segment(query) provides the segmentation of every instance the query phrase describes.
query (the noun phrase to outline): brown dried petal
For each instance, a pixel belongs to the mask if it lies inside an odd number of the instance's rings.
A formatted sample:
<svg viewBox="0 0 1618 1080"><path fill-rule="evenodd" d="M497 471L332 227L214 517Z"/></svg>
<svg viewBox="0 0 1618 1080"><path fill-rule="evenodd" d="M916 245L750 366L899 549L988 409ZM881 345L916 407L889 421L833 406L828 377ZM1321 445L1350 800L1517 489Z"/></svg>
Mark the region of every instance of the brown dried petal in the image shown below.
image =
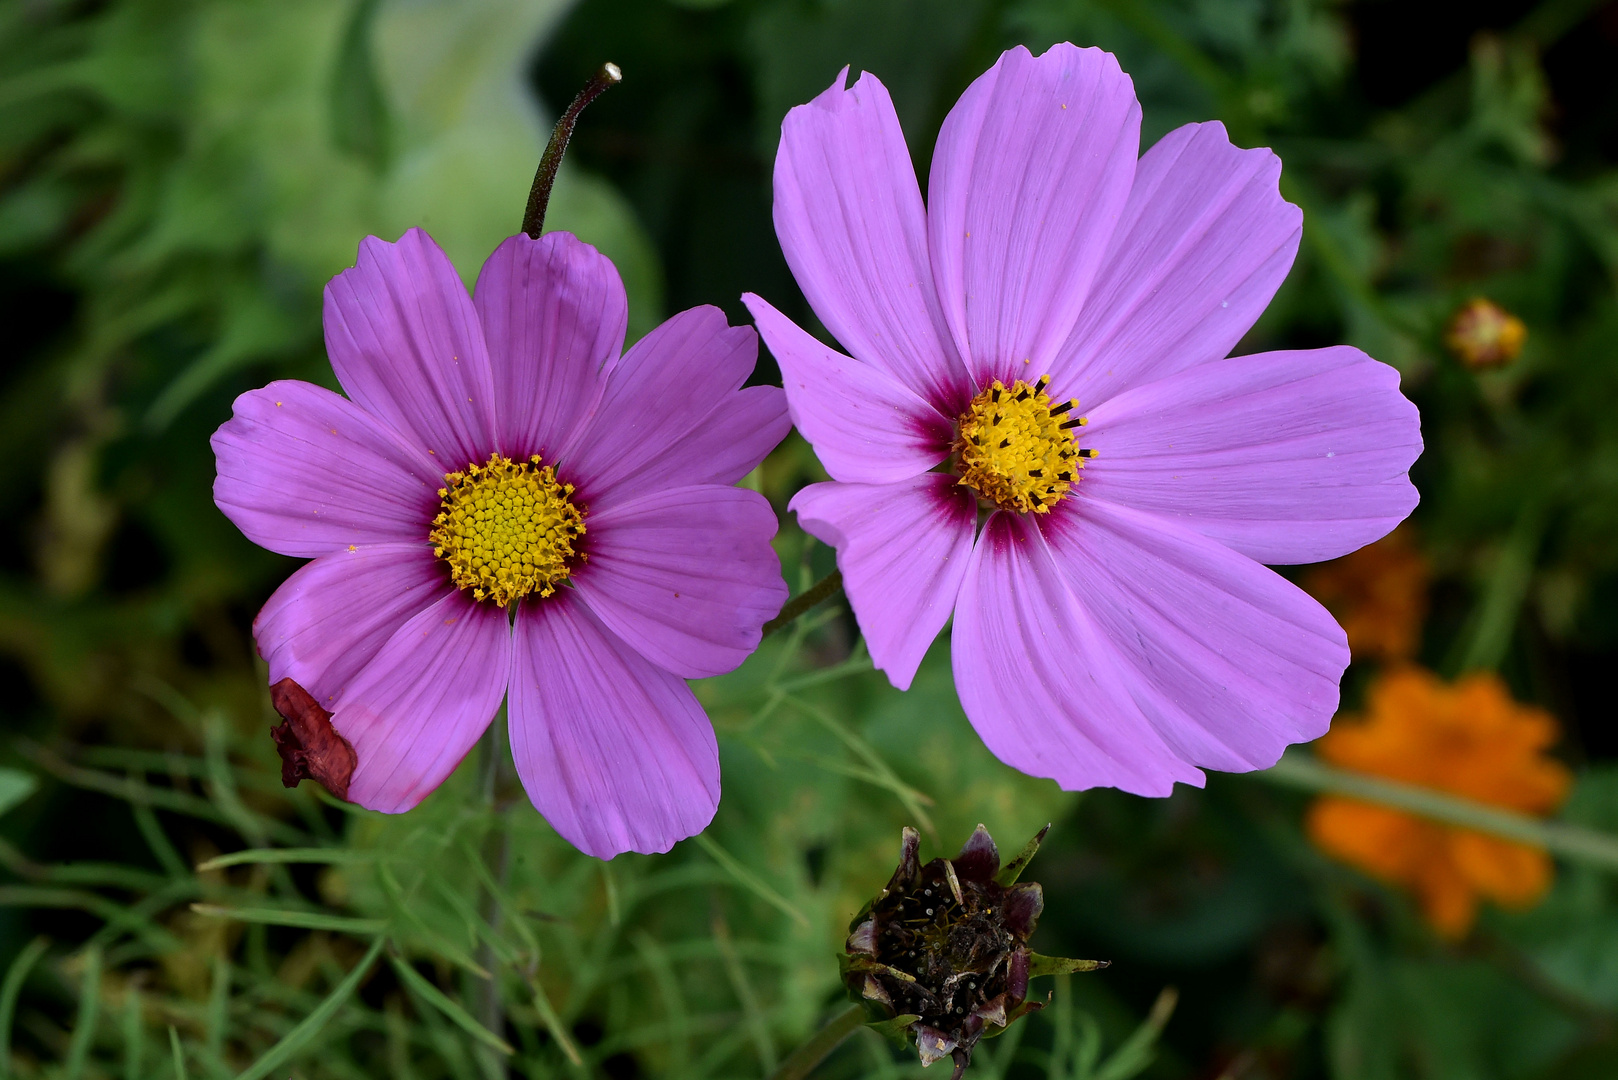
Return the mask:
<svg viewBox="0 0 1618 1080"><path fill-rule="evenodd" d="M330 715L305 689L290 678L285 678L270 687L271 702L284 721L270 732L282 761L282 783L289 788L294 787L303 779L314 779L338 798L346 801L351 778L357 763L357 756L352 746L331 724Z"/></svg>

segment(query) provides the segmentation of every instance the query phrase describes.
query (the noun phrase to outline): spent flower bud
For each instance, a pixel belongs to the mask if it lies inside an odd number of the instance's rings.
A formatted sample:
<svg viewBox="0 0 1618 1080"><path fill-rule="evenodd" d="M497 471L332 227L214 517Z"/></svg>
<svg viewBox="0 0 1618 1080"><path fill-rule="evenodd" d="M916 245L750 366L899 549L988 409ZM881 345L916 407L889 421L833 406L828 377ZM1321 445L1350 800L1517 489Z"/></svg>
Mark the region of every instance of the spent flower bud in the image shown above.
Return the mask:
<svg viewBox="0 0 1618 1080"><path fill-rule="evenodd" d="M1448 324L1444 338L1446 346L1471 369L1480 370L1502 367L1517 359L1525 342L1528 330L1522 320L1488 299L1479 297L1471 300L1455 312Z"/></svg>
<svg viewBox="0 0 1618 1080"><path fill-rule="evenodd" d="M1046 957L1030 951L1027 944L1043 908L1043 891L1038 883L1018 883L1018 878L1049 829L1042 829L1015 860L1003 866L990 833L980 824L955 858L918 863L920 835L912 827L903 830L900 863L886 887L852 920L840 967L850 995L867 1006L874 1026L913 1042L925 1067L947 1055L954 1059L957 1079L971 1061L972 1047L981 1039L1002 1033L1010 1023L1046 1003L1028 998L1028 979L1038 975L1094 970L1106 963Z"/></svg>

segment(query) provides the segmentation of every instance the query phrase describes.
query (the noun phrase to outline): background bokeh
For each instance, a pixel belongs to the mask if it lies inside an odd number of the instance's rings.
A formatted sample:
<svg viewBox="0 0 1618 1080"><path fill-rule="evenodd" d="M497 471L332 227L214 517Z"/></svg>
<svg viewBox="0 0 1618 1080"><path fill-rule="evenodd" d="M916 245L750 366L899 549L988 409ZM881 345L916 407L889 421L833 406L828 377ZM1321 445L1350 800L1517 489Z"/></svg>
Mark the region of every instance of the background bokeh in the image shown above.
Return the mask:
<svg viewBox="0 0 1618 1080"><path fill-rule="evenodd" d="M763 1075L837 1006L836 950L847 918L890 872L904 823L922 827L924 856L949 852L982 820L1007 849L1056 822L1030 877L1046 884L1043 951L1111 959L1111 969L1060 983L1052 1008L985 1047L975 1071L1000 1077L1596 1080L1618 1076L1618 862L1559 856L1543 891L1446 930L1403 887L1341 862L1311 841L1309 776L1224 776L1156 802L1104 791L1075 796L1010 772L980 746L954 701L945 636L903 696L870 669L846 609L828 604L729 676L697 685L720 733L725 792L714 828L665 856L589 861L560 842L526 802L496 742L412 815L389 819L281 786L251 617L296 563L254 548L212 507L209 438L241 391L282 376L334 385L321 348L319 292L366 236L426 226L471 282L483 256L516 227L549 119L604 59L621 64L626 80L590 108L563 169L548 221L601 247L626 277L632 339L683 307L716 303L740 324L745 289L814 327L772 235L769 176L781 118L851 64L889 86L922 178L943 115L1003 48L1068 40L1115 50L1142 97L1146 143L1185 121L1221 118L1238 144L1274 146L1306 225L1297 267L1240 351L1351 342L1398 368L1423 417L1422 504L1397 538L1337 566L1291 573L1349 624L1357 660L1344 683L1347 711L1399 665L1419 664L1444 681L1498 671L1498 692L1553 715L1573 782L1562 820L1618 835L1618 194L1618 4L1586 0L580 0L0 0L0 653L0 971L0 1077L714 1077ZM832 567L784 513L791 493L822 474L795 436L751 478L784 516L778 550L795 591ZM1474 297L1488 297L1527 326L1520 357L1480 366L1444 343L1449 320ZM914 1059L862 1033L823 1067L826 1076L918 1074ZM1470 796L1515 806L1508 786ZM778 378L766 353L754 380Z"/></svg>

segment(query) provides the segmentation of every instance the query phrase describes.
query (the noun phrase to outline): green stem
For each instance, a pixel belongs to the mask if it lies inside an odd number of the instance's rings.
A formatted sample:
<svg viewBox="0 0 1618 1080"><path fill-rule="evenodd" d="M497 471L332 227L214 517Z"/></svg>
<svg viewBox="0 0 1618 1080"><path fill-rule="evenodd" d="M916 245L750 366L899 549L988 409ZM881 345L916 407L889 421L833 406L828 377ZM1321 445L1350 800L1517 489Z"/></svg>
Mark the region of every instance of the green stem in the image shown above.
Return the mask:
<svg viewBox="0 0 1618 1080"><path fill-rule="evenodd" d="M580 115L586 106L608 88L622 81L621 68L608 61L595 73L558 120L536 171L522 223L522 232L536 241L541 236L548 203L557 172Z"/></svg>
<svg viewBox="0 0 1618 1080"><path fill-rule="evenodd" d="M1470 829L1540 848L1557 855L1610 871L1618 871L1618 837L1593 829L1558 822L1541 820L1418 786L1324 765L1308 756L1292 752L1271 768L1251 775L1284 786L1363 800L1410 812L1443 824Z"/></svg>
<svg viewBox="0 0 1618 1080"><path fill-rule="evenodd" d="M802 1080L866 1021L866 1011L862 1005L853 1005L830 1021L814 1035L792 1052L768 1080Z"/></svg>
<svg viewBox="0 0 1618 1080"><path fill-rule="evenodd" d="M802 593L788 601L777 616L764 624L762 634L766 637L784 628L811 609L835 595L842 587L843 581L841 571L834 570Z"/></svg>

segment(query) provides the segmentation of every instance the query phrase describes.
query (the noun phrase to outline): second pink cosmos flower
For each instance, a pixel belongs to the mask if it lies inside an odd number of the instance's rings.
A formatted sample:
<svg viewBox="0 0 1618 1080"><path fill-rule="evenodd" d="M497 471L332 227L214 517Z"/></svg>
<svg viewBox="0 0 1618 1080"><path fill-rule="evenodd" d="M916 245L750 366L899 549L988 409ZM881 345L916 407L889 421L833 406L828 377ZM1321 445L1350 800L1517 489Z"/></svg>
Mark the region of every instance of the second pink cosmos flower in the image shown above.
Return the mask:
<svg viewBox="0 0 1618 1080"><path fill-rule="evenodd" d="M470 298L450 262L425 233L412 229L394 245L367 237L355 265L327 286L324 316L328 354L347 396L292 380L244 394L212 441L218 460L215 501L252 541L285 555L312 558L271 597L254 626L272 684L289 677L311 693L355 752L348 798L376 811L407 811L445 779L488 726L508 691L512 754L531 800L561 835L591 855L661 851L708 825L720 796L715 733L684 679L730 671L758 645L762 625L787 597L770 541L777 521L762 495L730 486L756 466L789 428L779 388L740 388L755 366L756 335L709 306L672 317L621 356L628 312L622 283L610 260L567 233L510 237L487 260Z"/></svg>
<svg viewBox="0 0 1618 1080"><path fill-rule="evenodd" d="M1203 779L1202 768L1242 771L1272 765L1286 745L1320 736L1335 710L1348 652L1343 632L1319 604L1263 565L1335 558L1386 534L1418 501L1407 471L1422 448L1417 415L1393 370L1351 347L1227 356L1268 304L1296 256L1302 214L1278 195L1279 160L1268 150L1238 150L1217 123L1180 127L1137 160L1141 111L1130 81L1109 53L1062 44L1037 57L1015 48L970 87L946 118L933 155L926 207L887 90L869 72L845 90L845 78L786 118L775 168L775 224L786 257L813 310L851 356L827 348L756 296L745 297L782 373L792 416L834 480L802 490L792 503L804 528L833 546L874 663L905 689L932 640L954 615L952 654L958 694L977 731L1002 761L1071 789L1107 785L1154 796Z"/></svg>

